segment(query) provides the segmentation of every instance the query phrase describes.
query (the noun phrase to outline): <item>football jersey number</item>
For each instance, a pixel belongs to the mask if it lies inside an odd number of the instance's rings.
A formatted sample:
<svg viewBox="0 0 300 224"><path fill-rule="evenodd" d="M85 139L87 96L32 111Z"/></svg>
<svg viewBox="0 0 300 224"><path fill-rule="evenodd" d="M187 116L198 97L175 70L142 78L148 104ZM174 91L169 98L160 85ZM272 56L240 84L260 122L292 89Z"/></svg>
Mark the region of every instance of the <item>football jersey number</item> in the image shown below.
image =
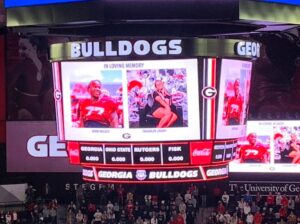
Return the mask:
<svg viewBox="0 0 300 224"><path fill-rule="evenodd" d="M104 113L104 109L103 107L89 106L87 107L86 108L87 112L88 111L86 115L89 116L93 114L95 114L100 115Z"/></svg>
<svg viewBox="0 0 300 224"><path fill-rule="evenodd" d="M245 150L245 154L246 156L253 155L258 155L258 151L254 149L247 149L249 150Z"/></svg>

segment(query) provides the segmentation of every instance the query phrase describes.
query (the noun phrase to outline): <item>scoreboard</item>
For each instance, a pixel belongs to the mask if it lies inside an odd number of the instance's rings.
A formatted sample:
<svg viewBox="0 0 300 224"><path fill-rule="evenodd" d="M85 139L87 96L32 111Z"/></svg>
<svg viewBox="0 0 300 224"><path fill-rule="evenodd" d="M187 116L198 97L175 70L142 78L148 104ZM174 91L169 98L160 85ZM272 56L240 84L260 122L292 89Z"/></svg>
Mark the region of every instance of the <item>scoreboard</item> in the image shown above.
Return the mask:
<svg viewBox="0 0 300 224"><path fill-rule="evenodd" d="M252 63L253 58L259 57L260 43L239 40L191 39L166 38L156 39L140 39L123 37L119 39L106 39L92 40L55 44L51 46L51 56L53 69L57 118L57 126L59 139L67 142L67 150L71 164L81 164L83 180L96 182L143 183L201 181L228 178L228 163L236 158L237 138L245 136ZM79 115L82 101L90 98L88 87L90 80L101 80L101 93L118 104L118 125L106 127L84 127ZM163 82L172 99L176 121L172 126L160 128L146 112L147 107L151 107L149 97L155 90L156 79ZM233 106L232 100L237 93L242 100L239 106ZM237 117L236 122L231 124L232 113Z"/></svg>

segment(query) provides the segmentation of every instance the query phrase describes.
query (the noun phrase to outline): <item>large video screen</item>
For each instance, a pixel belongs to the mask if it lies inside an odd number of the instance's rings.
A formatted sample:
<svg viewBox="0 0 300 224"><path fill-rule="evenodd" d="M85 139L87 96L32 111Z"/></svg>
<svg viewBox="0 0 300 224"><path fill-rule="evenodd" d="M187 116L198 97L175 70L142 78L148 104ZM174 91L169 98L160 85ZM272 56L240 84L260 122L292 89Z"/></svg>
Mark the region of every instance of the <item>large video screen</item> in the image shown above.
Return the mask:
<svg viewBox="0 0 300 224"><path fill-rule="evenodd" d="M236 138L240 137L245 136L246 132L246 123L248 111L249 103L249 95L251 74L252 66L252 62L246 61L237 60L223 59L221 64L220 79L219 95L218 99L217 130L217 138L220 139Z"/></svg>
<svg viewBox="0 0 300 224"><path fill-rule="evenodd" d="M56 89L60 89L62 96L62 104L56 106L62 116L58 116L59 120L61 138L65 140L107 142L140 141L163 141L186 140L199 140L200 136L198 74L198 59L181 59L179 60L158 60L136 61L117 61L105 62L95 61L61 62L59 70L54 64L54 72L62 74L55 76ZM61 80L56 79L61 76Z"/></svg>
<svg viewBox="0 0 300 224"><path fill-rule="evenodd" d="M294 173L300 171L300 121L290 120L276 120L270 121L247 121L247 137L239 141L239 145L236 154L236 159L230 163L230 172L289 172Z"/></svg>

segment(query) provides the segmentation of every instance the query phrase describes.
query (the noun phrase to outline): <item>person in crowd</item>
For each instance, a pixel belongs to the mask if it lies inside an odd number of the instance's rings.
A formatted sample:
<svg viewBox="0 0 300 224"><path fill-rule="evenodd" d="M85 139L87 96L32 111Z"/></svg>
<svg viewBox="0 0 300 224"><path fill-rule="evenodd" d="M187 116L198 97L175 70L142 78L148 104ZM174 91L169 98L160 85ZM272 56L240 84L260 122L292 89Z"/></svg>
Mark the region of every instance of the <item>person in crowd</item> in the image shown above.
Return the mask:
<svg viewBox="0 0 300 224"><path fill-rule="evenodd" d="M242 218L238 218L238 220L237 224L245 224L245 223Z"/></svg>
<svg viewBox="0 0 300 224"><path fill-rule="evenodd" d="M57 222L57 209L55 207L51 207L50 212L50 216L51 224L53 224Z"/></svg>
<svg viewBox="0 0 300 224"><path fill-rule="evenodd" d="M293 211L291 211L287 218L287 224L297 224L297 216L295 215Z"/></svg>
<svg viewBox="0 0 300 224"><path fill-rule="evenodd" d="M280 219L283 219L285 221L287 217L288 214L287 209L286 207L282 206L281 206L279 210Z"/></svg>
<svg viewBox="0 0 300 224"><path fill-rule="evenodd" d="M107 212L110 212L111 211L112 213L114 206L111 201L108 201L107 205L106 206Z"/></svg>
<svg viewBox="0 0 300 224"><path fill-rule="evenodd" d="M183 198L180 193L177 193L177 195L175 199L175 203L177 207L178 206L183 202Z"/></svg>
<svg viewBox="0 0 300 224"><path fill-rule="evenodd" d="M246 194L243 195L243 198L245 202L249 204L252 203L253 198L252 197L252 196L249 191L246 191Z"/></svg>
<svg viewBox="0 0 300 224"><path fill-rule="evenodd" d="M293 197L291 196L290 195L288 202L288 210L290 211L294 211L295 207L295 201Z"/></svg>
<svg viewBox="0 0 300 224"><path fill-rule="evenodd" d="M88 85L87 89L90 95L90 98L82 100L79 104L79 111L78 111L80 123L79 127L98 128L115 128L119 127L118 118L117 114L118 106L114 100L106 94L102 94L102 84L100 80L92 80Z"/></svg>
<svg viewBox="0 0 300 224"><path fill-rule="evenodd" d="M247 137L248 144L241 146L239 154L240 162L243 163L267 163L269 160L269 155L268 148L257 140L257 136L256 133L250 133Z"/></svg>
<svg viewBox="0 0 300 224"><path fill-rule="evenodd" d="M256 200L254 200L257 206L262 207L264 203L263 197L261 196L260 192L256 192L255 199Z"/></svg>
<svg viewBox="0 0 300 224"><path fill-rule="evenodd" d="M289 200L286 194L283 194L281 200L280 205L286 208L288 208Z"/></svg>
<svg viewBox="0 0 300 224"><path fill-rule="evenodd" d="M150 224L158 224L158 221L156 213L153 213L152 218L151 216Z"/></svg>
<svg viewBox="0 0 300 224"><path fill-rule="evenodd" d="M295 200L295 209L296 213L294 214L299 215L300 215L300 191L295 197L294 202Z"/></svg>
<svg viewBox="0 0 300 224"><path fill-rule="evenodd" d="M213 196L214 198L214 202L216 203L220 201L222 196L222 191L220 187L216 184L212 191Z"/></svg>
<svg viewBox="0 0 300 224"><path fill-rule="evenodd" d="M251 208L249 203L245 202L244 209L244 215L246 216L251 212Z"/></svg>
<svg viewBox="0 0 300 224"><path fill-rule="evenodd" d="M223 203L221 202L223 201L219 201L217 207L216 211L219 213L224 214L226 210L226 209Z"/></svg>
<svg viewBox="0 0 300 224"><path fill-rule="evenodd" d="M267 196L266 202L268 207L273 207L271 206L275 205L275 198L273 194L271 193L273 192L269 192Z"/></svg>
<svg viewBox="0 0 300 224"><path fill-rule="evenodd" d="M251 204L250 202L251 208L251 213L254 214L261 208L256 204L255 200L254 202L253 200Z"/></svg>
<svg viewBox="0 0 300 224"><path fill-rule="evenodd" d="M278 192L276 193L275 202L276 207L278 210L281 206L281 204L282 196L280 192Z"/></svg>
<svg viewBox="0 0 300 224"><path fill-rule="evenodd" d="M228 206L230 198L226 191L224 191L222 196L221 199L226 209Z"/></svg>
<svg viewBox="0 0 300 224"><path fill-rule="evenodd" d="M15 209L12 213L12 224L17 224L19 221L19 216L17 211Z"/></svg>
<svg viewBox="0 0 300 224"><path fill-rule="evenodd" d="M92 223L96 224L100 224L101 223L103 214L101 213L99 208L97 208L96 211L93 216L95 218L93 220L95 221Z"/></svg>
<svg viewBox="0 0 300 224"><path fill-rule="evenodd" d="M224 218L224 223L227 224L231 223L232 219L232 218L231 214L227 211L225 211Z"/></svg>
<svg viewBox="0 0 300 224"><path fill-rule="evenodd" d="M31 203L35 198L35 194L36 190L35 187L34 189L32 185L28 185L27 189L25 190L26 200L27 203Z"/></svg>
<svg viewBox="0 0 300 224"><path fill-rule="evenodd" d="M238 208L243 210L245 206L246 202L245 203L244 198L242 198L236 203L238 204Z"/></svg>
<svg viewBox="0 0 300 224"><path fill-rule="evenodd" d="M203 186L202 184L199 190L199 194L201 198L201 207L204 207L202 208L206 207L207 203L205 202L207 202L207 198L208 192L207 186L204 182Z"/></svg>
<svg viewBox="0 0 300 224"><path fill-rule="evenodd" d="M255 224L262 224L262 223L263 218L262 215L258 209L255 214L254 213L253 222Z"/></svg>
<svg viewBox="0 0 300 224"><path fill-rule="evenodd" d="M225 222L225 218L223 213L219 212L218 211L216 217L217 223L221 224Z"/></svg>
<svg viewBox="0 0 300 224"><path fill-rule="evenodd" d="M184 197L184 202L187 203L192 197L192 195L189 189L188 189L185 194Z"/></svg>
<svg viewBox="0 0 300 224"><path fill-rule="evenodd" d="M68 211L69 209L72 210L74 213L76 210L76 206L74 202L72 201L71 200L67 207Z"/></svg>
<svg viewBox="0 0 300 224"><path fill-rule="evenodd" d="M108 224L115 224L116 222L116 217L115 213L111 210L110 210L108 211L107 212L107 220Z"/></svg>
<svg viewBox="0 0 300 224"><path fill-rule="evenodd" d="M122 224L126 224L127 218L128 218L126 214L125 210L122 210L120 216L120 223Z"/></svg>
<svg viewBox="0 0 300 224"><path fill-rule="evenodd" d="M5 217L5 223L10 224L12 221L12 216L10 212L6 212Z"/></svg>
<svg viewBox="0 0 300 224"><path fill-rule="evenodd" d="M50 221L50 212L49 208L45 205L43 207L42 213L43 221L47 223L48 222Z"/></svg>
<svg viewBox="0 0 300 224"><path fill-rule="evenodd" d="M185 220L182 214L180 213L178 213L176 217L176 220L177 224L185 224Z"/></svg>
<svg viewBox="0 0 300 224"><path fill-rule="evenodd" d="M71 224L75 223L75 212L74 214L75 210L74 212L70 207L67 211L66 222L66 224Z"/></svg>
<svg viewBox="0 0 300 224"><path fill-rule="evenodd" d="M177 115L172 111L171 104L171 95L164 86L164 82L161 80L156 80L154 84L155 88L155 89L152 95L153 95L154 102L151 111L152 116L160 119L158 125L157 123L157 128L166 128L170 127L174 124L177 119Z"/></svg>
<svg viewBox="0 0 300 224"><path fill-rule="evenodd" d="M250 212L246 215L246 224L253 224L254 218L253 214Z"/></svg>

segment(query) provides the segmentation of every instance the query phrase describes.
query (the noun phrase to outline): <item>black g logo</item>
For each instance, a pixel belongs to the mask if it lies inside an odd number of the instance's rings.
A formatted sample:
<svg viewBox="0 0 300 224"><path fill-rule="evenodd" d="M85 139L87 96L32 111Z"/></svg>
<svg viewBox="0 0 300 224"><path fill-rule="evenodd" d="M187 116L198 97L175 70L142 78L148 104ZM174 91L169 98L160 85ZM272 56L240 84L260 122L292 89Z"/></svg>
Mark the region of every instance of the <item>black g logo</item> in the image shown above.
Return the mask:
<svg viewBox="0 0 300 224"><path fill-rule="evenodd" d="M128 133L125 133L121 136L125 139L130 139L131 137L132 136Z"/></svg>
<svg viewBox="0 0 300 224"><path fill-rule="evenodd" d="M215 96L217 95L217 90L213 87L206 87L202 89L202 96L207 99L211 99L216 97Z"/></svg>

